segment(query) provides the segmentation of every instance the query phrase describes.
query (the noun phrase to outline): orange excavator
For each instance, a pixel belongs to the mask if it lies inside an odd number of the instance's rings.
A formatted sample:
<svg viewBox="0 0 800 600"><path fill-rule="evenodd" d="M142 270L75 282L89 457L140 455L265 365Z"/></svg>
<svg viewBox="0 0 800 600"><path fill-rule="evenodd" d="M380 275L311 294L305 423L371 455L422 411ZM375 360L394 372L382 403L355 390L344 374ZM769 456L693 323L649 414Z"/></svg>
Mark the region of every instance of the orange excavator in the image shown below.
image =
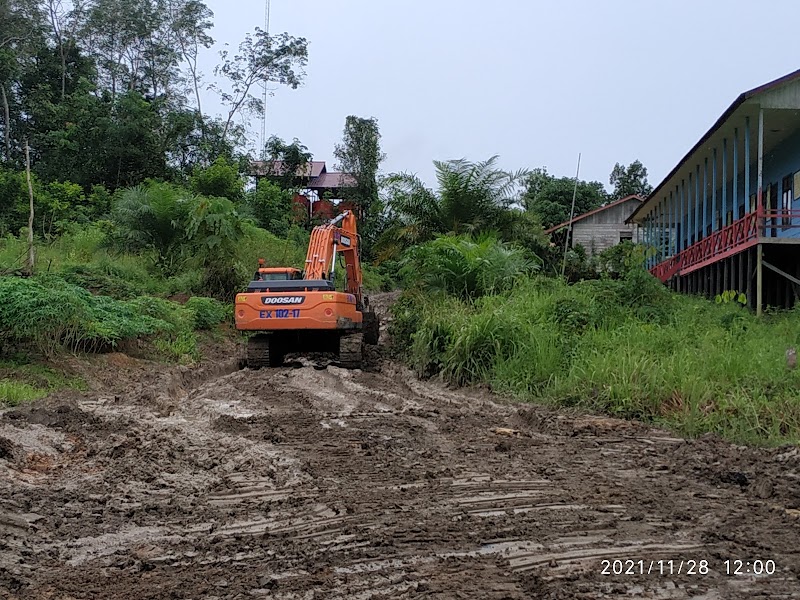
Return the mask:
<svg viewBox="0 0 800 600"><path fill-rule="evenodd" d="M237 330L254 333L247 341L246 361L249 368L273 367L281 365L286 354L296 352L325 352L337 354L340 366L347 368L361 368L363 359L363 344L378 344L379 322L363 293L359 246L355 215L348 210L329 222L313 228L303 271L290 267L265 267L263 258L246 292L237 294L235 304L235 321ZM343 268L343 290L336 290L337 268Z"/></svg>

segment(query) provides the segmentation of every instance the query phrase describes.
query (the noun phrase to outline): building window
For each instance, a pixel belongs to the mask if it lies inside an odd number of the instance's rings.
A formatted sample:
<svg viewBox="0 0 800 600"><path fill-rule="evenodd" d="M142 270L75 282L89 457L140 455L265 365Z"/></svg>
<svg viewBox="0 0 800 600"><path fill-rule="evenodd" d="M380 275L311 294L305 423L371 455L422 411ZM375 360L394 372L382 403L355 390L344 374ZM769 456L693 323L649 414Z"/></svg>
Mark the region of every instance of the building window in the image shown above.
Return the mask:
<svg viewBox="0 0 800 600"><path fill-rule="evenodd" d="M625 241L633 241L633 232L629 230L630 231L623 231L619 232L619 242L621 243Z"/></svg>
<svg viewBox="0 0 800 600"><path fill-rule="evenodd" d="M793 176L791 174L783 178L782 182L781 207L783 213L782 225L787 226L791 224L791 220L789 217L789 212L792 208L793 194Z"/></svg>
<svg viewBox="0 0 800 600"><path fill-rule="evenodd" d="M793 180L793 187L792 185L793 192L796 190L800 190L800 171L794 173Z"/></svg>

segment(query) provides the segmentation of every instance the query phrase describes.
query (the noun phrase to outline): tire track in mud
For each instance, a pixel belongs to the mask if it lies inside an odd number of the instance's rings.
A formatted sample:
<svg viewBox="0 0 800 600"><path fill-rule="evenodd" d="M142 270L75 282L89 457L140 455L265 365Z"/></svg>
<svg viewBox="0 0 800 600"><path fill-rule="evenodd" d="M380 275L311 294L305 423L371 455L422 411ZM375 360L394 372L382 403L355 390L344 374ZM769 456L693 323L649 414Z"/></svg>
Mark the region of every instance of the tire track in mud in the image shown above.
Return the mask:
<svg viewBox="0 0 800 600"><path fill-rule="evenodd" d="M406 370L387 363L380 373L306 367L248 371L229 361L204 370L175 369L133 374L133 384L120 393L76 395L48 400L0 415L0 533L0 590L14 598L160 598L164 597L275 598L607 598L703 598L796 597L800 590L798 453L793 449L750 450L711 440L688 441L639 425L503 402L482 391L457 391L415 379ZM602 560L708 560L713 567L706 575L601 575ZM724 574L724 559L775 559L779 572L769 577L735 577Z"/></svg>

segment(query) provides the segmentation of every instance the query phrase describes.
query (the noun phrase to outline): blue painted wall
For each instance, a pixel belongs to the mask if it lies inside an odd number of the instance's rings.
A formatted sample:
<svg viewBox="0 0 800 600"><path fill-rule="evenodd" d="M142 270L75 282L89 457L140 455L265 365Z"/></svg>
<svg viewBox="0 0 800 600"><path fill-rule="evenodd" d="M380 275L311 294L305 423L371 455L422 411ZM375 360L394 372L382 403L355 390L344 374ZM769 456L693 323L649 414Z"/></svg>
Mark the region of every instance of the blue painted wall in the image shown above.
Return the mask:
<svg viewBox="0 0 800 600"><path fill-rule="evenodd" d="M771 153L764 158L764 172L763 183L765 191L768 184L777 184L777 198L772 199L772 209L779 207L783 192L782 185L783 178L787 176L793 176L796 171L800 171L800 131L796 131L782 143ZM800 228L796 227L800 224L800 220L794 219L792 224L796 226L790 229L776 228L776 237L800 237ZM792 210L800 210L800 190L793 190ZM768 229L767 236L770 233Z"/></svg>
<svg viewBox="0 0 800 600"><path fill-rule="evenodd" d="M777 196L771 200L773 209L779 206L783 192L782 185L783 178L791 175L800 170L800 130L797 130L764 157L763 187L765 196L768 184L777 184ZM747 187L744 175L744 160L743 135L740 131L738 155L739 164L736 199L737 207L733 206L733 191L732 140L729 140L728 153L729 160L726 186L727 190L727 211L733 211L732 219L736 220L744 209ZM711 200L712 194L709 186L705 215L706 224L713 224L713 231L717 230L723 202L722 189L722 151L718 151L716 206L714 213ZM787 229L779 226L775 227L775 237L800 237L800 219L794 219L792 223L796 227ZM750 182L750 193L757 194L757 153L751 150ZM689 238L698 239L693 211L689 219ZM800 210L800 190L793 190L792 210ZM695 198L695 183L693 180L691 197L692 209L698 200L702 208L702 184L699 199ZM701 209L697 225L702 226L703 218ZM723 221L722 226L726 226L725 215L722 215ZM757 132L751 131L751 135L754 140ZM709 182L711 179L711 167L709 163ZM687 224L684 216L682 225L686 228ZM755 211L755 200L750 208ZM702 236L707 237L707 227Z"/></svg>

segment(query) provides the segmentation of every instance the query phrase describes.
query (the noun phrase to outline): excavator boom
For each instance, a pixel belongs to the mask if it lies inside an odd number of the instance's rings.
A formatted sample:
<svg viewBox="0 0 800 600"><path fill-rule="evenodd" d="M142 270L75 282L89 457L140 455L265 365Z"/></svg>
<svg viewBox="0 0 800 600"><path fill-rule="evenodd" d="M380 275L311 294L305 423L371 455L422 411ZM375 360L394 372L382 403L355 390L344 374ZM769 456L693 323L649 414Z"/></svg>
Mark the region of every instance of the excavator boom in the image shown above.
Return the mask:
<svg viewBox="0 0 800 600"><path fill-rule="evenodd" d="M358 239L355 216L348 210L328 223L314 228L312 232L305 263L307 279L334 279L337 257L343 255L345 266L345 291L356 296L357 304L362 305L362 272L359 258Z"/></svg>

